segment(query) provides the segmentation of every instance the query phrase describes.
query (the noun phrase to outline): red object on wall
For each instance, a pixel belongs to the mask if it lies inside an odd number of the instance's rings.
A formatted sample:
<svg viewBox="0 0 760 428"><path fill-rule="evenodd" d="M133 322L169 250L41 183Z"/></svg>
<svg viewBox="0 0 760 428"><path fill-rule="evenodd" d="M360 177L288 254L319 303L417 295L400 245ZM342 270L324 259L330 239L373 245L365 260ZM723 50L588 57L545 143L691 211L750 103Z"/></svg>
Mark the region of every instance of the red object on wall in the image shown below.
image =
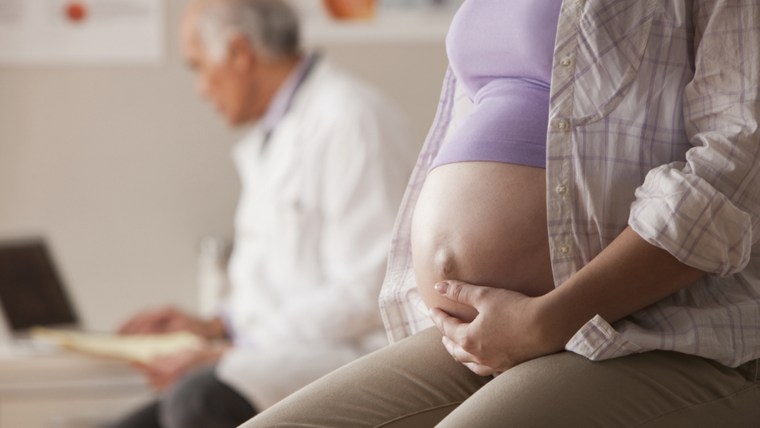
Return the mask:
<svg viewBox="0 0 760 428"><path fill-rule="evenodd" d="M70 1L65 6L65 15L70 22L78 23L83 21L87 18L88 11L86 7L83 3L75 1Z"/></svg>

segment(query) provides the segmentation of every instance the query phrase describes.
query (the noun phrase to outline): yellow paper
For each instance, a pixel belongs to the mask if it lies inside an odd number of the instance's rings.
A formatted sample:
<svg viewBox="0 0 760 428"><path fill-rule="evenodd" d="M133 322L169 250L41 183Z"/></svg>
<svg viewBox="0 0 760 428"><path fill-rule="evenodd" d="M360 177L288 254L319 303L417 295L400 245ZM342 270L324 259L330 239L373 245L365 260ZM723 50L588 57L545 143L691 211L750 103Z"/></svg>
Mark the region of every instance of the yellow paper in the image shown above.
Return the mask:
<svg viewBox="0 0 760 428"><path fill-rule="evenodd" d="M37 328L31 331L32 337L53 342L64 348L92 355L145 363L159 356L172 354L180 351L197 348L203 346L204 340L198 336L190 333L184 332L144 335L123 335L69 331L44 328Z"/></svg>

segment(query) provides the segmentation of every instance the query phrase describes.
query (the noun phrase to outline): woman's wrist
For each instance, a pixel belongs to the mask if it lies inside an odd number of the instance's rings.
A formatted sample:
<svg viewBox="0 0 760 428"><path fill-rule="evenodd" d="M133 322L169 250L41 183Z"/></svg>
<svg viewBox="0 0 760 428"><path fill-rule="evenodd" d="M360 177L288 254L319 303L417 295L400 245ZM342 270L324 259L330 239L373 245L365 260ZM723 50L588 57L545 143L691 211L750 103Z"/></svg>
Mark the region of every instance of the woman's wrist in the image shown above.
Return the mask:
<svg viewBox="0 0 760 428"><path fill-rule="evenodd" d="M582 314L582 311L576 310L572 306L562 302L565 297L557 288L547 294L534 298L533 316L537 327L537 335L538 339L543 345L547 347L549 352L558 352L564 349L567 343L590 318Z"/></svg>

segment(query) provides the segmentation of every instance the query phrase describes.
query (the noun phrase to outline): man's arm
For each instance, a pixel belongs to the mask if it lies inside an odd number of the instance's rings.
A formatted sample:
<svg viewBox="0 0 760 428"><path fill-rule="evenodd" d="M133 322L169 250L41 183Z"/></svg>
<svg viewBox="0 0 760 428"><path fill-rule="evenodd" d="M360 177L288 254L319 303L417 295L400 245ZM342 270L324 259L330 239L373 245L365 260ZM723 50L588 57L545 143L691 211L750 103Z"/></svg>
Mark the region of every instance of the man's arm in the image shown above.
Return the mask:
<svg viewBox="0 0 760 428"><path fill-rule="evenodd" d="M223 338L227 337L226 327L219 317L215 317L207 320L196 317L172 306L168 306L163 308L141 312L123 324L118 330L119 334L147 334L168 333L181 331L185 331L193 333L210 340Z"/></svg>

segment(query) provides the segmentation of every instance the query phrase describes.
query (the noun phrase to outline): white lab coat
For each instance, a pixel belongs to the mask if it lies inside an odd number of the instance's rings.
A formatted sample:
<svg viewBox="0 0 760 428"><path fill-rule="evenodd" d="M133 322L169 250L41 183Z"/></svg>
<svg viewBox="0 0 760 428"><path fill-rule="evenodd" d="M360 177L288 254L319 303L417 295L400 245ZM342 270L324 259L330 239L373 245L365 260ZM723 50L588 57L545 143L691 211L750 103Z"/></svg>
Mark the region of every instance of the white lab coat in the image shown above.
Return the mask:
<svg viewBox="0 0 760 428"><path fill-rule="evenodd" d="M407 126L397 108L372 89L323 60L317 63L297 92L291 106L265 144L262 125L255 126L233 152L243 185L236 217L236 239L229 270L231 291L226 310L235 338L236 347L225 355L216 369L220 379L239 391L260 411L330 371L386 343L377 301L386 266L386 259L397 209L419 148L409 137Z"/></svg>

